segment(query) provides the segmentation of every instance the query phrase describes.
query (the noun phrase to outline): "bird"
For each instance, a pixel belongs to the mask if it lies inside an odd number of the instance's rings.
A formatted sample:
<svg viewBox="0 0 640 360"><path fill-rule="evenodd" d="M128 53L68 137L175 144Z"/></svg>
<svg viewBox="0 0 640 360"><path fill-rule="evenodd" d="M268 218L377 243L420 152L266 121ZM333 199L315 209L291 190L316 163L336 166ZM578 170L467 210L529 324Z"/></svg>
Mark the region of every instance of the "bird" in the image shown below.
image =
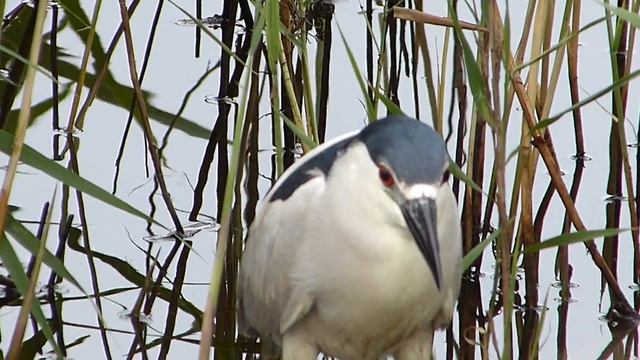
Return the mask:
<svg viewBox="0 0 640 360"><path fill-rule="evenodd" d="M460 286L462 255L461 227L455 197L448 183L450 161L445 142L429 125L404 115L393 115L372 122L361 130L338 137L315 148L295 162L278 180L265 196L249 229L241 259L236 288L238 329L241 334L260 338L262 359L305 360L317 359L319 354L343 360L393 358L397 360L431 359L434 331L446 327L451 321Z"/></svg>

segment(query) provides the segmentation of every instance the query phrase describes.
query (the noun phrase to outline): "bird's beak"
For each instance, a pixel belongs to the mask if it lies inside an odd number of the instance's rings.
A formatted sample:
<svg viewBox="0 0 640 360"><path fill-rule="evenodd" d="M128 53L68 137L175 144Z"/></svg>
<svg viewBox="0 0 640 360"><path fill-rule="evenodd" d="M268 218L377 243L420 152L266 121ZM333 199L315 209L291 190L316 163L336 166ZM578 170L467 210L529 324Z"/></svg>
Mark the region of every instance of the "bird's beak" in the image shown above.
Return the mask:
<svg viewBox="0 0 640 360"><path fill-rule="evenodd" d="M407 225L434 276L436 286L440 289L442 280L441 278L442 274L437 233L437 212L435 199L426 197L417 198L406 200L401 206L401 210Z"/></svg>

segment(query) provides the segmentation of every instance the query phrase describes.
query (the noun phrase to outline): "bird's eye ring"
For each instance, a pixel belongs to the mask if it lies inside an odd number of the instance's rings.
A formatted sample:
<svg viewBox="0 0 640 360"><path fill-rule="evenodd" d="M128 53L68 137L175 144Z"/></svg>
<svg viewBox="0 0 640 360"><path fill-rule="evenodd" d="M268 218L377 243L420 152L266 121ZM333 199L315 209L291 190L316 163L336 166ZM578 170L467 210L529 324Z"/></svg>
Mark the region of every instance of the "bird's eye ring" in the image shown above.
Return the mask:
<svg viewBox="0 0 640 360"><path fill-rule="evenodd" d="M381 181L385 187L390 187L394 185L395 181L392 174L390 172L387 168L383 166L379 166L379 177Z"/></svg>

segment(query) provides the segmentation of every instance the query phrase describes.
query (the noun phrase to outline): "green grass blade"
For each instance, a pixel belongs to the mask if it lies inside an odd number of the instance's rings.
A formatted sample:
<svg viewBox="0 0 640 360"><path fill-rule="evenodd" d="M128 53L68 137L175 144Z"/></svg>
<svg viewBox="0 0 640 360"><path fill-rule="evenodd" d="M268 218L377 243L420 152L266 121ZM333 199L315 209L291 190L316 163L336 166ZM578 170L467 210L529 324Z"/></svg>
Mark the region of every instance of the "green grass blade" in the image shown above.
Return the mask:
<svg viewBox="0 0 640 360"><path fill-rule="evenodd" d="M317 143L313 139L313 138L307 135L306 132L297 125L294 122L284 115L281 115L285 123L300 140L302 143L310 149L317 147Z"/></svg>
<svg viewBox="0 0 640 360"><path fill-rule="evenodd" d="M42 268L43 258L46 252L46 245L50 228L53 211L50 210L55 206L55 202L57 195L57 185L51 196L51 201L48 203L45 218L43 219L42 230L37 246L36 252L32 254L32 259L30 266L31 271L27 274L29 278L29 284L27 293L23 293L23 298L19 314L14 328L9 351L21 352L24 341L25 332L34 303L38 302L37 295L39 291L37 288L40 275Z"/></svg>
<svg viewBox="0 0 640 360"><path fill-rule="evenodd" d="M631 80L640 75L640 70L636 70L621 77L608 86L598 91L577 103L553 116L542 120L535 125L531 130L531 134L543 129L553 124L566 114L584 106L594 101L603 96L608 95L613 91L629 84Z"/></svg>
<svg viewBox="0 0 640 360"><path fill-rule="evenodd" d="M31 63L30 61L11 49L5 46L0 45L0 52L5 53L11 57L14 58L28 66L32 66L39 72L47 77L54 82L60 84L51 74L48 70L39 65Z"/></svg>
<svg viewBox="0 0 640 360"><path fill-rule="evenodd" d="M591 230L564 234L551 238L539 243L530 245L525 249L525 253L529 253L539 251L544 249L553 248L560 246L564 246L579 242L583 242L595 239L601 237L607 237L616 235L632 230L630 229L609 228L611 229Z"/></svg>
<svg viewBox="0 0 640 360"><path fill-rule="evenodd" d="M275 0L267 0L263 10L265 11L266 23L266 28L265 30L266 34L267 50L269 62L272 69L276 68L279 57L282 50L282 46L280 36L280 29L281 27L279 9L279 1Z"/></svg>
<svg viewBox="0 0 640 360"><path fill-rule="evenodd" d="M25 144L23 148L20 160L27 164L68 185L107 204L140 218L153 223L167 230L167 228L152 218L115 196L75 173L63 167ZM14 139L12 135L0 129L0 150L6 154L11 154Z"/></svg>
<svg viewBox="0 0 640 360"><path fill-rule="evenodd" d="M124 279L134 285L134 288L138 289L145 286L146 276L142 274L128 262L120 257L110 255L93 250L90 251L79 243L81 232L80 230L72 227L70 230L67 243L70 249L79 253L91 256L99 260L109 267ZM198 307L191 303L185 298L178 299L179 308L188 314L192 315L194 321L201 321L202 313ZM164 286L159 286L156 290L158 298L168 302L172 300L172 291ZM128 287L101 291L98 295L105 296L115 295L131 289ZM82 297L65 297L65 301L71 300L86 299L87 295ZM87 298L95 298L96 294L90 294Z"/></svg>
<svg viewBox="0 0 640 360"><path fill-rule="evenodd" d="M469 186L476 191L483 193L483 191L481 187L473 181L473 179L469 176L452 160L450 160L449 165L449 171L457 178L464 182L468 186Z"/></svg>
<svg viewBox="0 0 640 360"><path fill-rule="evenodd" d="M9 273L17 289L23 296L27 293L29 285L29 280L15 251L4 234L2 234L0 240L0 258L2 261L3 266ZM54 340L53 333L38 301L34 301L32 304L31 313L39 325L46 338L54 348L59 358L63 358L62 353L58 345Z"/></svg>
<svg viewBox="0 0 640 360"><path fill-rule="evenodd" d="M390 116L391 115L405 115L404 113L397 104L392 101L386 95L382 93L381 93L377 88L373 90L375 91L377 96L382 102L385 106Z"/></svg>
<svg viewBox="0 0 640 360"><path fill-rule="evenodd" d="M470 46L465 37L460 25L454 9L450 8L450 11L454 25L454 29L460 41L463 53L463 59L467 70L467 74L469 81L469 85L472 91L474 104L475 104L479 113L482 117L490 126L495 127L495 123L489 103L489 99L485 90L485 82L481 71Z"/></svg>
<svg viewBox="0 0 640 360"><path fill-rule="evenodd" d="M260 10L261 18L265 18L264 31L266 35L267 61L271 78L271 106L273 110L272 115L272 128L274 140L276 160L276 174L278 178L284 171L284 166L283 125L280 108L281 104L280 97L280 81L278 61L282 47L280 37L281 25L279 11L279 3L274 0L267 0Z"/></svg>
<svg viewBox="0 0 640 360"><path fill-rule="evenodd" d="M342 41L345 47L352 69L362 93L363 97L365 100L366 109L369 122L373 122L377 119L377 115L372 102L368 95L367 90L366 84L362 76L358 67L357 62L354 55L349 46L343 32L341 28L338 23L338 27Z"/></svg>
<svg viewBox="0 0 640 360"><path fill-rule="evenodd" d="M475 262L478 257L480 257L487 245L493 242L501 233L501 228L492 233L473 248L465 255L462 261L463 271L465 271Z"/></svg>
<svg viewBox="0 0 640 360"><path fill-rule="evenodd" d="M159 109L149 105L148 110L150 118L165 126L173 126L174 129L179 130L189 135L204 139L208 139L211 129L201 126L194 121L182 116L176 119L175 113ZM107 77L103 81L95 97L100 100L122 109L128 112L131 105L131 101L134 91L132 87L121 84L115 80ZM59 76L74 81L79 77L80 70L77 66L59 58L57 63ZM96 80L96 74L86 73L85 85L89 87L93 86ZM43 57L41 61L42 65L47 69L51 69L51 64L48 57ZM154 94L143 91L145 95L145 99L150 100ZM46 44L43 44L43 52L48 53L50 50ZM137 123L140 125L138 113L134 112Z"/></svg>
<svg viewBox="0 0 640 360"><path fill-rule="evenodd" d="M640 15L629 11L623 8L618 7L607 3L600 2L600 4L616 15L620 19L624 20L636 28L640 28Z"/></svg>
<svg viewBox="0 0 640 360"><path fill-rule="evenodd" d="M23 225L10 214L8 213L6 223L6 230L11 236L15 240L32 254L36 254L40 241ZM44 263L57 274L78 288L83 293L88 296L86 292L75 278L66 268L62 262L57 258L50 251L45 249L43 260Z"/></svg>
<svg viewBox="0 0 640 360"><path fill-rule="evenodd" d="M60 0L59 3L64 10L68 24L81 41L83 46L87 46L89 35L89 29L92 25L91 19L89 17L85 12L79 0ZM102 46L104 42L100 37L98 33L95 33L93 41L91 41L91 55L96 64L96 68L101 67L107 60L107 53ZM110 78L113 75L109 74Z"/></svg>

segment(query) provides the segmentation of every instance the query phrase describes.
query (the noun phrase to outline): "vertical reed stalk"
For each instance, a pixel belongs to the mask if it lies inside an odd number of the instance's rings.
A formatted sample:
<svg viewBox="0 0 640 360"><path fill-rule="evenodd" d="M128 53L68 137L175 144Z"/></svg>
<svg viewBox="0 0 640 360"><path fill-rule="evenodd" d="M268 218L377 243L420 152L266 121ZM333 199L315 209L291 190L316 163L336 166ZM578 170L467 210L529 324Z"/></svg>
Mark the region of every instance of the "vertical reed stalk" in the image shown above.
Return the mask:
<svg viewBox="0 0 640 360"><path fill-rule="evenodd" d="M31 104L35 81L36 69L39 59L42 41L42 34L46 12L47 0L39 0L37 4L36 13L36 17L31 45L29 52L29 60L30 64L27 68L19 115L18 116L17 127L14 137L13 150L10 157L0 192L0 234L4 232L9 200L13 183L16 173L26 133L27 126L29 122L31 111Z"/></svg>

